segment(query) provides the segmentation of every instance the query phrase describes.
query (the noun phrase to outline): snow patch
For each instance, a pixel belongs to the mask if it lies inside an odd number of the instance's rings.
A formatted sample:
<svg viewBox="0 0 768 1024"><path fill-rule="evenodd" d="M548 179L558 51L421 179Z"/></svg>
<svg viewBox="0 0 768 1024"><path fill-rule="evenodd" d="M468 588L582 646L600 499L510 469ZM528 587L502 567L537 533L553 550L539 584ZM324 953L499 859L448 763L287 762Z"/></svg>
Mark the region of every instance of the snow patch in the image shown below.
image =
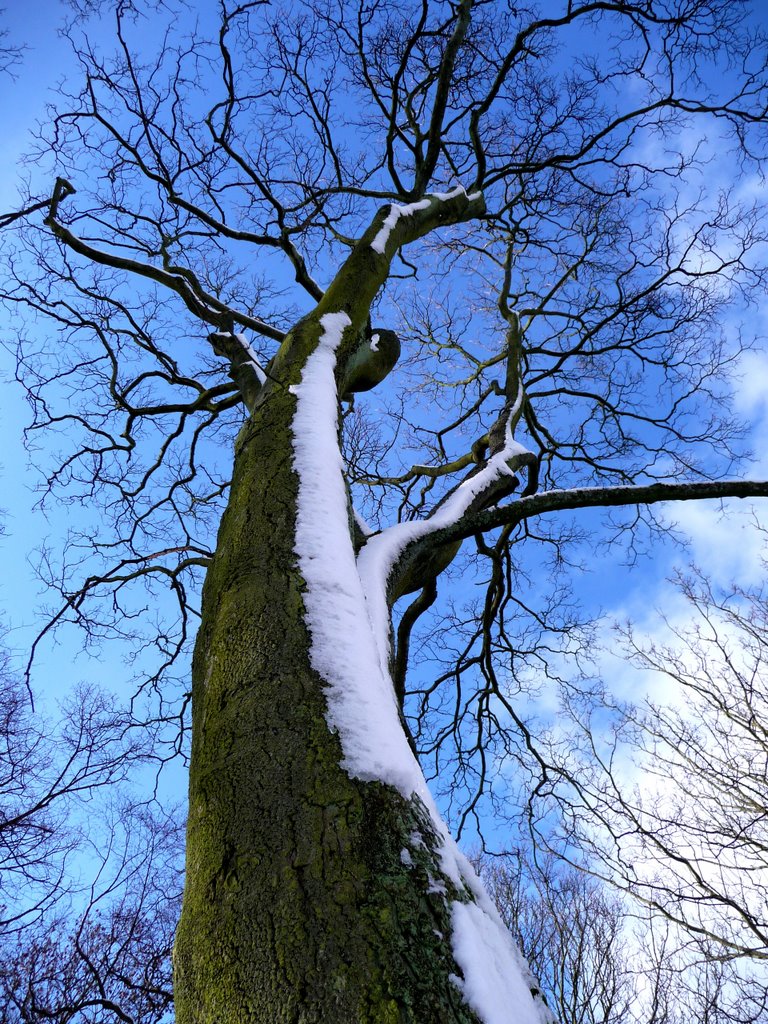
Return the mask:
<svg viewBox="0 0 768 1024"><path fill-rule="evenodd" d="M463 974L463 980L453 975L451 979L461 992L464 999L484 1024L544 1024L554 1020L543 1003L534 1000L530 990L533 983L527 967L515 946L508 931L499 920L493 921L479 904L454 901L452 908L452 943L454 957Z"/></svg>
<svg viewBox="0 0 768 1024"><path fill-rule="evenodd" d="M376 352L378 351L378 345L380 338L380 334L376 333L372 335L370 342L370 350Z"/></svg>
<svg viewBox="0 0 768 1024"><path fill-rule="evenodd" d="M465 189L461 186L457 186L450 191L443 193L430 193L425 199L403 206L391 204L389 212L371 244L371 248L383 255L391 233L400 218L410 216L416 212L428 208L434 199L444 202L466 193ZM467 196L470 201L482 197L479 191Z"/></svg>

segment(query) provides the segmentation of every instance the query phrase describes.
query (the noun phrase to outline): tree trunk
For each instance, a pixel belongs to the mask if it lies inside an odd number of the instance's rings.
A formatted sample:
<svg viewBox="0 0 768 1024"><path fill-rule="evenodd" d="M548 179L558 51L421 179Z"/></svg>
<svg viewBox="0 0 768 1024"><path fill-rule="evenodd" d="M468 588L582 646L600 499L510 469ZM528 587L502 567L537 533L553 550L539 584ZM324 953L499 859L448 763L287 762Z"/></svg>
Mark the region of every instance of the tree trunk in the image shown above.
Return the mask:
<svg viewBox="0 0 768 1024"><path fill-rule="evenodd" d="M355 566L351 524L336 434L337 394L360 376L359 355L372 352L366 331L370 303L386 277L390 249L442 223L475 214L483 202L459 189L387 219L385 207L352 252L316 310L288 334L269 369L270 376L237 443L232 490L203 594L203 616L193 662L192 733L186 889L175 949L175 996L178 1024L465 1024L545 1021L549 1016L531 996L534 984L483 890L445 830L398 724L396 706L379 639L385 589L377 587L374 613ZM359 720L375 690L389 732L378 733ZM333 716L347 693L357 723L352 731ZM357 633L367 636L366 657L358 658ZM312 519L310 547L298 537ZM496 983L490 998L484 988L488 970ZM336 480L330 492L322 481Z"/></svg>
<svg viewBox="0 0 768 1024"><path fill-rule="evenodd" d="M294 551L297 483L292 467L290 422L296 399L286 391L273 393L246 427L237 455L230 504L220 529L216 558L208 574L193 673L193 730L186 891L175 951L177 1016L180 1024L211 1022L336 1022L438 1022L475 1020L449 976L458 969L445 955L445 937L451 933L446 903L440 892L427 890L438 871L427 847L411 867L400 852L413 846L413 835L427 832L415 806L389 786L355 780L342 768L340 739L328 729L322 681L310 665L310 637L303 617L302 588Z"/></svg>

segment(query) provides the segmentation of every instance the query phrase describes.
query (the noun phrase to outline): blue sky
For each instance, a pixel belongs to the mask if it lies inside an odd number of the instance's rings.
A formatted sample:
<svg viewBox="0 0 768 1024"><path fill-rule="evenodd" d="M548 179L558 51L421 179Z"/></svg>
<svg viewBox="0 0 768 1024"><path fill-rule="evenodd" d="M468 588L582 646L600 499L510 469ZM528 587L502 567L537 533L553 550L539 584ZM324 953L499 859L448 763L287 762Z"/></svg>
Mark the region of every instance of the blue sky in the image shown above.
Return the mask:
<svg viewBox="0 0 768 1024"><path fill-rule="evenodd" d="M633 619L639 633L662 639L666 632L661 613L678 626L688 613L678 594L665 582L675 567L692 560L726 586L733 580L745 585L759 584L766 574L762 563L763 537L753 524L755 511L768 522L766 503L733 502L726 505L726 515L716 503L680 504L667 513L690 543L686 551L669 544L660 545L630 569L618 562L619 550L605 546L594 551L586 544L582 552L587 572L575 574L577 593L586 605L603 609L607 621L601 636L608 650L599 661L616 697L636 698L644 687L664 699L666 682L639 675L618 655L612 654L611 621ZM0 506L6 510L6 536L0 539L4 571L0 580L0 617L11 629L8 642L22 657L40 621L39 605L46 602L28 559L31 552L42 544L59 545L75 511L52 508L47 517L34 509L33 487L38 481L38 466L32 465L20 439L28 414L20 389L12 381L12 360L0 348L0 370L4 378L4 400L0 408L0 429L5 442L0 453ZM30 128L45 116L45 106L57 81L74 69L67 45L56 32L67 11L59 0L34 0L12 3L4 16L13 42L28 46L14 82L1 82L5 162L0 171L0 212L16 206L16 163L28 148ZM123 651L109 649L97 660L78 655L78 635L71 631L60 634L58 647L43 645L33 681L38 694L55 699L81 679L104 683L128 696L133 690L131 674L122 661ZM740 413L753 424L751 444L755 454L752 476L768 478L768 353L756 350L742 360L740 379L734 382ZM757 337L768 335L768 306L751 311L746 328ZM545 692L538 711L556 721L556 694ZM51 186L50 169L29 167L26 172L38 176L41 193ZM727 176L732 169L716 162L708 169L713 176ZM9 338L9 327L0 308L0 337ZM758 182L742 182L740 187L760 189ZM584 515L579 522L596 522ZM738 311L734 311L732 328L738 319Z"/></svg>
<svg viewBox="0 0 768 1024"><path fill-rule="evenodd" d="M16 79L0 81L4 129L4 159L0 174L0 209L7 210L17 208L18 163L30 147L30 129L44 117L51 89L71 65L68 48L57 32L65 14L64 5L57 0L36 0L32 3L10 3L2 15L2 24L8 28L8 43L27 47L20 64L14 70ZM2 541L4 568L0 589L0 602L6 623L13 629L8 641L14 649L23 648L33 622L39 589L27 560L28 552L59 527L33 510L34 498L31 490L36 476L29 468L21 437L28 413L21 391L15 384L5 382L5 395L0 412L0 429L5 440L0 457L0 483L7 535ZM3 348L0 352L0 371L5 379L14 372L11 358ZM0 311L3 334L7 338L7 322Z"/></svg>
<svg viewBox="0 0 768 1024"><path fill-rule="evenodd" d="M5 508L7 536L2 541L5 572L0 587L0 602L6 622L12 627L11 646L23 650L34 630L40 590L27 560L29 551L49 539L54 545L68 524L66 511L51 513L48 519L33 509L34 499L31 489L36 480L20 441L27 411L18 387L12 383L5 385L0 421L5 443L2 450L1 505ZM57 81L73 71L73 64L67 44L57 33L67 11L59 0L36 0L32 3L10 3L3 17L12 42L28 46L14 82L2 82L5 163L0 171L0 211L16 206L16 163L29 146L29 131L37 121L45 118L45 106ZM614 551L589 556L592 571L580 580L584 601L598 603L611 618L633 617L652 633L659 626L655 608L673 609L675 599L664 582L674 564L685 564L688 555L667 545L629 571L616 564ZM762 536L752 528L750 503L732 503L725 529L719 508L699 503L676 507L669 515L690 538L690 557L727 584L732 577L743 583L758 582L763 572L760 562ZM768 474L768 407L766 400L768 357L754 352L743 363L743 380L737 384L742 412L755 423L752 444L757 456L754 475ZM85 660L75 661L76 636L54 652L43 652L37 683L45 688L55 674L57 692L64 680L91 675L104 676L106 667ZM767 334L766 314L760 311L748 325L757 334ZM13 371L8 355L0 351L0 366L5 376ZM117 677L122 670L116 663L106 674ZM48 186L43 168L40 190ZM42 170L31 166L26 173L37 175ZM0 311L0 331L7 331Z"/></svg>

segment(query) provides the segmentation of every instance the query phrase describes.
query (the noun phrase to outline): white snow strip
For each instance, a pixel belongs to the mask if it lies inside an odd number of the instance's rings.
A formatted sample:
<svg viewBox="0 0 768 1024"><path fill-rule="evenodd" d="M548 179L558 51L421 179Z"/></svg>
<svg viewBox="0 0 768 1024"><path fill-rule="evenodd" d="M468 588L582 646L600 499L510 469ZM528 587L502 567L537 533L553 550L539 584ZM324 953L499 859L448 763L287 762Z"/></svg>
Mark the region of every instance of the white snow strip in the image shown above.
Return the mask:
<svg viewBox="0 0 768 1024"><path fill-rule="evenodd" d="M334 374L336 349L350 320L344 312L322 316L323 333L317 348L307 361L297 391L297 406L293 422L294 465L299 478L296 545L299 567L308 589L304 596L307 623L312 639L311 664L326 682L330 726L339 732L345 757L344 768L358 778L388 782L410 799L416 792L432 811L434 803L400 725L397 703L389 673L382 666L367 612L365 598L348 529L348 500L338 443L337 400Z"/></svg>
<svg viewBox="0 0 768 1024"><path fill-rule="evenodd" d="M451 840L463 879L475 900L475 904L463 904L455 900L452 907L452 940L454 956L465 977L464 983L459 985L468 1001L480 1015L485 1024L493 1024L499 1019L505 1024L511 1019L509 1013L497 1019L489 1014L492 1001L503 1007L511 991L520 996L520 1017L515 1019L515 1024L557 1024L554 1015L542 1000L532 998L531 991L540 987L472 865ZM481 943L494 950L494 964L499 974L486 977L486 963L478 948ZM488 998L480 997L475 1004L470 1001L466 986L474 993L482 986ZM466 911L470 907L472 912L470 922ZM477 949L478 953L473 956L472 949ZM457 912L456 907L466 908ZM482 1002L483 1010L478 1009Z"/></svg>
<svg viewBox="0 0 768 1024"><path fill-rule="evenodd" d="M248 356L248 361L246 365L250 365L257 378L262 385L266 382L266 375L258 356L252 348L243 334L217 331L211 337L234 338L245 351Z"/></svg>
<svg viewBox="0 0 768 1024"><path fill-rule="evenodd" d="M370 342L370 350L375 352L378 351L378 343L380 339L380 335L377 333L372 335Z"/></svg>
<svg viewBox="0 0 768 1024"><path fill-rule="evenodd" d="M442 193L430 193L425 199L403 206L392 204L389 213L380 229L371 244L371 248L383 255L391 232L401 217L409 216L418 211L428 208L433 199L443 202L454 198L462 194L466 194L466 190L461 186L457 186L448 192ZM477 192L467 197L471 200L480 198L481 193Z"/></svg>
<svg viewBox="0 0 768 1024"><path fill-rule="evenodd" d="M257 355L248 342L244 335L239 333L234 335L236 339L245 350L249 357L249 363L252 367L254 372L261 384L266 383L266 375Z"/></svg>
<svg viewBox="0 0 768 1024"><path fill-rule="evenodd" d="M357 566L348 527L348 500L338 439L338 403L334 375L337 348L351 319L341 311L321 317L322 334L317 347L307 361L300 384L294 387L297 400L292 426L294 465L299 480L295 551L307 588L304 598L307 624L311 635L311 663L326 683L329 726L339 733L346 769L353 777L384 782L398 789L407 800L419 799L428 812L445 879L472 895L477 903L452 903L454 957L465 979L454 978L464 997L485 1024L507 1024L511 1007L517 1012L514 1024L550 1024L551 1019L530 994L530 974L475 873L447 831L401 727L397 702L387 668L386 581L395 556L412 537L452 521L492 477L510 471L503 461L511 456L507 449L492 458L482 471L462 485L431 521L398 526L368 541ZM414 850L426 844L417 830L409 839ZM447 893L443 880L430 879L431 891ZM401 863L413 863L409 849L401 850Z"/></svg>
<svg viewBox="0 0 768 1024"><path fill-rule="evenodd" d="M430 193L431 197L436 198L440 201L447 201L456 197L462 194L466 194L466 190L463 186L459 185L449 191L442 193L440 192ZM480 195L480 192L472 194L476 197ZM472 198L471 196L467 198Z"/></svg>
<svg viewBox="0 0 768 1024"><path fill-rule="evenodd" d="M391 232L401 217L409 216L418 211L429 207L432 199L428 198L405 206L391 205L390 211L371 244L371 248L383 255Z"/></svg>
<svg viewBox="0 0 768 1024"><path fill-rule="evenodd" d="M369 537L373 535L374 531L366 521L357 509L353 507L353 515L356 523L361 532L364 536Z"/></svg>
<svg viewBox="0 0 768 1024"><path fill-rule="evenodd" d="M464 976L463 980L452 975L453 982L460 990L466 1002L485 1024L543 1024L554 1019L547 1012L544 1004L534 1000L530 990L533 980L509 933L500 920L493 921L479 904L454 901L452 905L452 944L454 957Z"/></svg>

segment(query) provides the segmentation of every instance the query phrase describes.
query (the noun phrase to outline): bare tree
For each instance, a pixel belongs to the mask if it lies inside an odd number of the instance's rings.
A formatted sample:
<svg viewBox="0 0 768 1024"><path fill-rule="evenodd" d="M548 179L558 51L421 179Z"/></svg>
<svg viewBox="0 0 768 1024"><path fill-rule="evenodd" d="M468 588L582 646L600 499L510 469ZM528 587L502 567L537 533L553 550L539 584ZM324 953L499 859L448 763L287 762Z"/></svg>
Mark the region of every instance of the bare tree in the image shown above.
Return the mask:
<svg viewBox="0 0 768 1024"><path fill-rule="evenodd" d="M76 621L90 645L121 640L136 656L137 685L158 698L153 721L182 722L190 695L183 658L195 629L186 889L175 949L176 1010L180 1021L497 1021L513 1003L525 1021L549 1016L486 895L443 824L416 759L438 774L453 767L460 824L492 787L500 756L517 759L530 778L527 805L547 795L554 776L514 698L529 669L588 642L561 591L526 586L547 554L565 568L574 509L619 509L616 528L637 543L660 501L768 495L768 482L740 480L744 425L729 410L729 373L742 349L720 326L730 301L749 301L765 282L763 209L731 190L712 188L702 166L705 127L747 176L760 166L768 101L764 40L736 2L562 2L538 13L497 0L421 3L224 3L216 21L182 3L116 3L114 53L102 52L76 23L72 36L85 79L64 92L36 154L56 175L53 188L24 199L23 255L7 235L5 301L20 319L16 365L33 411L32 439L57 438L40 501L63 497L79 510L62 559L44 556L40 573L62 600L43 633ZM410 635L467 538L473 537L485 593L449 668L432 685L406 676ZM379 385L390 415L357 397ZM141 676L150 649L160 662Z"/></svg>
<svg viewBox="0 0 768 1024"><path fill-rule="evenodd" d="M80 686L60 708L60 720L53 726L33 704L30 695L13 671L7 653L0 664L0 935L8 934L35 920L66 894L72 885L67 862L80 844L76 811L81 804L124 780L147 754L147 740L143 732L132 731L130 718L109 698L95 690Z"/></svg>
<svg viewBox="0 0 768 1024"><path fill-rule="evenodd" d="M165 1017L170 1001L170 948L180 901L180 855L183 850L182 829L169 813L160 814L151 804L129 804L127 782L145 767L150 751L145 730L137 730L130 716L102 693L81 686L69 697L53 727L13 671L10 656L4 655L0 673L0 996L4 1022L92 1020L156 1023Z"/></svg>
<svg viewBox="0 0 768 1024"><path fill-rule="evenodd" d="M768 813L767 757L768 685L765 668L768 637L765 596L762 591L738 589L718 594L707 579L699 574L678 578L678 585L690 608L691 617L683 626L669 624L670 643L646 643L629 631L624 635L627 649L635 664L667 680L671 698L665 703L650 699L639 705L614 705L619 723L610 761L604 754L597 760L584 793L602 827L575 829L585 849L596 855L591 863L660 914L709 942L725 959L765 961L768 955L768 866L766 836ZM629 755L643 781L633 786L627 777L626 764ZM590 740L591 759L598 746Z"/></svg>
<svg viewBox="0 0 768 1024"><path fill-rule="evenodd" d="M617 895L574 869L563 870L555 860L534 865L520 856L482 861L480 867L482 876L504 919L540 982L557 1019L562 1024L605 1024L635 1020L633 1010L640 1002L639 973L630 964L631 920Z"/></svg>
<svg viewBox="0 0 768 1024"><path fill-rule="evenodd" d="M24 47L20 45L16 45L11 41L9 32L7 28L0 27L0 76L5 75L14 76L14 69L20 61L23 55ZM0 26L2 26L5 12L4 9L0 9Z"/></svg>
<svg viewBox="0 0 768 1024"><path fill-rule="evenodd" d="M92 821L94 878L82 898L0 943L0 983L6 1024L79 1021L133 1024L153 1024L168 1019L171 1005L171 948L181 896L180 850L183 845L183 831L172 816L124 803L113 807L114 814L101 824Z"/></svg>
<svg viewBox="0 0 768 1024"><path fill-rule="evenodd" d="M561 1024L685 1024L745 1024L762 1020L766 1010L765 976L757 964L750 968L723 957L721 947L692 937L688 930L645 910L632 899L618 894L615 888L550 856L508 856L480 859L478 866L502 916L541 983L549 1003Z"/></svg>

